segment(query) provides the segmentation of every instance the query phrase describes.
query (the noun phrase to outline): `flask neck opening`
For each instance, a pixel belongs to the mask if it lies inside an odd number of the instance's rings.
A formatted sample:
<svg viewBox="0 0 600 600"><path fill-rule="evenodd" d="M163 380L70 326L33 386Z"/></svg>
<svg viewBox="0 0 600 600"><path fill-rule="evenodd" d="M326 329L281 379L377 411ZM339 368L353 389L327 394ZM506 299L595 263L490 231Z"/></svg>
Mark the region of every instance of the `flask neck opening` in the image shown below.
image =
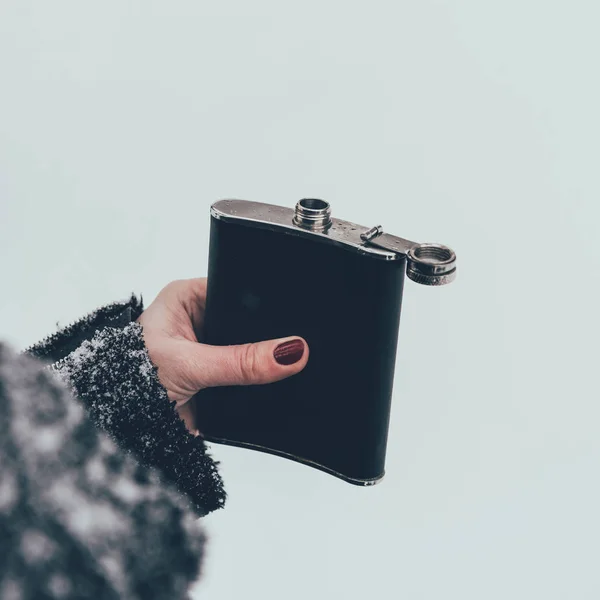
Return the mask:
<svg viewBox="0 0 600 600"><path fill-rule="evenodd" d="M305 198L296 203L293 220L294 224L305 229L313 231L324 231L331 226L331 209L330 204L326 201L321 199Z"/></svg>

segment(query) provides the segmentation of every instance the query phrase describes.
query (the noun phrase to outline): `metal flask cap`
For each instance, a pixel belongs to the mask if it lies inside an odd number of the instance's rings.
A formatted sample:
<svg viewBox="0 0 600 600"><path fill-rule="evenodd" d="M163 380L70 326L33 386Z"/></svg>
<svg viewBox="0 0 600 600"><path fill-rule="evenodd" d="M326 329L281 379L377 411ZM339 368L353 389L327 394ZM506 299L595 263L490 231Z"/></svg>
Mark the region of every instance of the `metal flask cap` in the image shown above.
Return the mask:
<svg viewBox="0 0 600 600"><path fill-rule="evenodd" d="M456 256L453 250L446 246L435 243L418 243L385 233L380 225L361 232L360 238L364 244L373 246L399 254L404 254L407 258L407 276L416 283L432 286L444 285L453 281L456 276ZM333 223L330 204L326 200L311 198L306 198L301 200L296 204L293 219L293 224L301 228L316 232L325 233Z"/></svg>

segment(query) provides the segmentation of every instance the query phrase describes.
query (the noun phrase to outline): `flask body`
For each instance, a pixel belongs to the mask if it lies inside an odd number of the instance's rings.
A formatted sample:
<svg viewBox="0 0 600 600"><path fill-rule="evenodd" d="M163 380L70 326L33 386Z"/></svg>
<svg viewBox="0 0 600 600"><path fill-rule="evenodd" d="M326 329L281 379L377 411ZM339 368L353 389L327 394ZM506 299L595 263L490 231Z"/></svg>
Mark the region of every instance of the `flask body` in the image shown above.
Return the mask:
<svg viewBox="0 0 600 600"><path fill-rule="evenodd" d="M383 478L406 259L386 260L307 236L295 235L293 231L263 228L251 222L222 220L212 215L211 222L208 280L203 342L213 345L231 345L289 336L301 336L307 341L310 353L308 364L302 372L287 379L266 385L217 387L201 390L196 404L198 424L206 440L272 453L313 466L357 485L370 485Z"/></svg>

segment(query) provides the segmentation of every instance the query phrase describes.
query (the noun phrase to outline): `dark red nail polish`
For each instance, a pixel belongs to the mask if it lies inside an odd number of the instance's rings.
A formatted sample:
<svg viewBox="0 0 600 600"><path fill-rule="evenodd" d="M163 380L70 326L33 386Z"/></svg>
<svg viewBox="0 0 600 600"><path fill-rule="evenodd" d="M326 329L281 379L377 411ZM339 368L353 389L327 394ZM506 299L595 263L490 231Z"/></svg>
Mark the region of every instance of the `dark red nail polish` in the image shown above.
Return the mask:
<svg viewBox="0 0 600 600"><path fill-rule="evenodd" d="M299 361L302 357L304 353L304 342L298 338L281 344L276 347L274 351L274 357L277 362L283 365L290 365Z"/></svg>

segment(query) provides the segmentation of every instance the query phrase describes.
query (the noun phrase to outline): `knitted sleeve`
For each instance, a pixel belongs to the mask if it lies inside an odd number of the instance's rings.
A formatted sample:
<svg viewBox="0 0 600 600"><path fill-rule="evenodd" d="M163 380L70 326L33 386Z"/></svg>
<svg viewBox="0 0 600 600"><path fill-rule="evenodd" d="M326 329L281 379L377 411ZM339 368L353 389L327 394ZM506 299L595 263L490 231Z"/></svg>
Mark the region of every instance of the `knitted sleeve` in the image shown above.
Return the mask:
<svg viewBox="0 0 600 600"><path fill-rule="evenodd" d="M145 385L146 394L138 398L140 405L157 391L146 363L127 354L143 355L134 326L128 333L126 326L122 331L106 329L104 334L95 334L90 343L99 349L90 349L87 363L82 350L70 360L96 372L84 380L74 367L69 373L85 394L84 404L71 396L67 387L46 366L26 355L18 355L0 343L0 597L4 600L84 600L89 599L180 600L188 597L187 590L199 574L205 538L195 514L175 487L165 482L157 470L145 468L112 441L117 438L134 448L138 446L123 436L117 422L122 417L116 406L118 396L128 388L119 377L131 376L130 386ZM145 441L155 449L146 462L158 462L162 442L152 441L151 428L128 421L128 428L146 432ZM103 367L96 366L119 348L124 352L119 369L114 361ZM110 436L94 425L83 405L92 406L91 412L111 431ZM196 450L203 469L207 468L204 451ZM143 414L153 418L162 414L148 408ZM167 458L167 472L175 472L174 461ZM215 498L215 487L201 498ZM107 394L104 405L100 396Z"/></svg>
<svg viewBox="0 0 600 600"><path fill-rule="evenodd" d="M187 497L196 513L201 516L223 506L226 497L216 462L212 459L202 438L190 435L176 412L157 376L157 369L152 363L144 343L142 329L135 321L143 311L143 301L133 296L128 301L115 303L103 307L28 349L26 353L53 362L51 370L70 387L73 394L83 403L93 423L102 429L123 450L145 466L157 469L163 478L173 484Z"/></svg>

